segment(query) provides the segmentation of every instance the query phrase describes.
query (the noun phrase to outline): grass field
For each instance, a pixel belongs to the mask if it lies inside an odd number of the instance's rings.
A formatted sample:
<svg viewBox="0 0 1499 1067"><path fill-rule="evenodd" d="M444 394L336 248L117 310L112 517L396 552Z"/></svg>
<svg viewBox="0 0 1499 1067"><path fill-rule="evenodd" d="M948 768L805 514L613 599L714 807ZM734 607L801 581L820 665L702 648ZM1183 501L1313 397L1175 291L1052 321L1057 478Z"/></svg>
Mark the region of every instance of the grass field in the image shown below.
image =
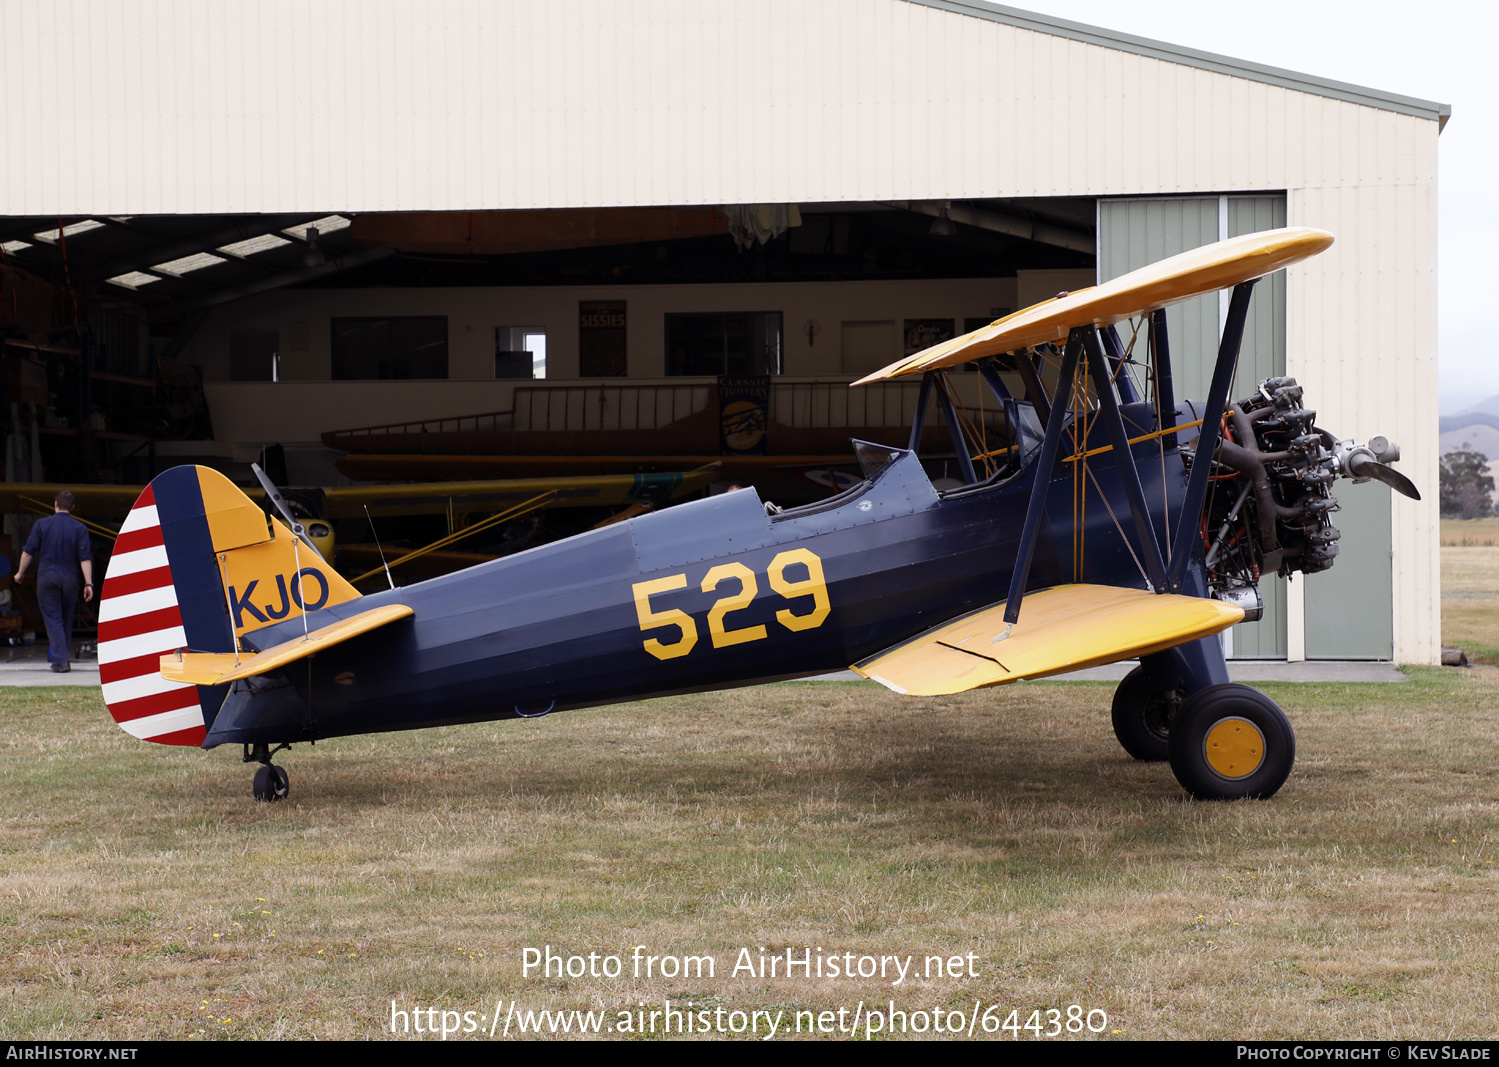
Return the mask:
<svg viewBox="0 0 1499 1067"><path fill-rule="evenodd" d="M1440 519L1440 545L1445 546L1499 546L1499 516L1472 520L1452 519Z"/></svg>
<svg viewBox="0 0 1499 1067"><path fill-rule="evenodd" d="M1442 644L1463 649L1474 663L1499 665L1499 518L1468 521L1442 519L1441 538L1442 614Z"/></svg>
<svg viewBox="0 0 1499 1067"><path fill-rule="evenodd" d="M743 1010L823 1010L894 1001L898 1009L1010 1008L1106 1010L1104 1038L1497 1037L1499 671L1417 670L1405 685L1266 685L1298 727L1298 769L1272 802L1189 803L1165 767L1129 761L1110 735L1107 684L1037 683L943 699L901 698L864 682L790 684L497 724L336 741L280 757L293 778L290 801L255 805L237 751L168 750L131 741L112 725L93 690L0 690L3 721L0 1013L5 1038L379 1038L396 1005L489 1013L498 999L525 1008L629 1009L663 1000ZM889 955L975 955L980 977L888 981L731 976L739 948ZM713 954L714 979L523 977L524 948L576 954Z"/></svg>

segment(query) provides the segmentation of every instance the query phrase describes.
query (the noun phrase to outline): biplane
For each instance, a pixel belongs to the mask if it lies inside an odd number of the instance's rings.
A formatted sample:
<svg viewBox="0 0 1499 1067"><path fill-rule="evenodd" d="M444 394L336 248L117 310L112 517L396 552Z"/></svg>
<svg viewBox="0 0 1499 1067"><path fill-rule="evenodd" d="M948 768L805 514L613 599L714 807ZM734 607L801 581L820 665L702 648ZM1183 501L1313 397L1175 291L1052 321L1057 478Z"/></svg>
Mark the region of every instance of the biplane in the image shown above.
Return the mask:
<svg viewBox="0 0 1499 1067"><path fill-rule="evenodd" d="M291 531L212 470L181 466L156 477L126 517L102 593L99 652L105 701L117 722L132 736L170 745L241 745L261 799L287 795L288 776L272 757L294 744L347 735L543 715L604 704L805 677L848 667L902 694L949 694L1138 657L1113 699L1113 728L1126 751L1140 760L1164 760L1194 797L1270 797L1294 763L1294 732L1282 709L1258 691L1230 683L1217 633L1259 612L1258 582L1272 574L1313 573L1333 565L1339 538L1331 482L1376 478L1413 497L1416 488L1389 466L1399 451L1382 437L1362 445L1320 429L1292 378L1272 378L1238 401L1228 397L1254 281L1328 248L1331 234L1298 227L1240 237L1170 258L1088 290L1062 295L890 365L862 381L923 375L910 448L854 442L863 480L821 502L779 510L749 488L689 502L421 583L360 595ZM1206 401L1175 400L1164 308L1194 294L1233 290ZM976 440L948 372L970 362L1004 418L1004 441ZM936 489L915 452L932 405L941 411L962 469L961 485Z"/></svg>

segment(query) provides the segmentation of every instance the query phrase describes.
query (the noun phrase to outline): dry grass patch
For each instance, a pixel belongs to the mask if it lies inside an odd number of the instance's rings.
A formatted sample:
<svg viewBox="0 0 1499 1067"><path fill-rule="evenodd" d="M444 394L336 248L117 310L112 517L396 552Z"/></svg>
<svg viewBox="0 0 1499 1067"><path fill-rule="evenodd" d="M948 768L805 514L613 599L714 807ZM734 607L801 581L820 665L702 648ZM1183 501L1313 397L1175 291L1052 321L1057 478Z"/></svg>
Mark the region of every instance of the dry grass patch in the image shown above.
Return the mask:
<svg viewBox="0 0 1499 1067"><path fill-rule="evenodd" d="M1491 665L1499 664L1499 593L1487 595L1470 594L1456 596L1444 595L1442 606L1442 644L1463 649L1473 663Z"/></svg>
<svg viewBox="0 0 1499 1067"><path fill-rule="evenodd" d="M941 699L903 699L866 683L804 683L656 701L530 721L341 740L281 757L293 777L291 801L257 806L236 753L167 750L130 741L111 724L95 692L77 689L0 691L4 836L0 894L4 1034L10 1038L378 1037L391 1004L487 1011L498 997L533 1008L623 1008L671 996L742 1008L833 1009L890 1000L907 1009L985 1004L1103 1008L1124 1037L1495 1037L1493 962L1499 955L1499 884L1493 871L1499 814L1499 673L1427 670L1403 685L1266 686L1297 723L1300 764L1271 803L1188 803L1165 766L1133 763L1112 740L1106 684L1041 683ZM982 978L908 982L728 978L738 949L809 947L874 954L978 954ZM522 979L521 949L549 944L562 953L713 953L721 969L714 980Z"/></svg>
<svg viewBox="0 0 1499 1067"><path fill-rule="evenodd" d="M1499 519L1466 521L1443 520L1443 546L1441 554L1442 596L1442 644L1464 649L1475 663L1499 664L1499 546L1471 544L1466 547L1448 545L1448 524L1480 526L1491 524L1499 530Z"/></svg>
<svg viewBox="0 0 1499 1067"><path fill-rule="evenodd" d="M1499 517L1488 517L1474 520L1454 519L1440 519L1440 545L1445 546L1473 547L1478 546L1499 546Z"/></svg>

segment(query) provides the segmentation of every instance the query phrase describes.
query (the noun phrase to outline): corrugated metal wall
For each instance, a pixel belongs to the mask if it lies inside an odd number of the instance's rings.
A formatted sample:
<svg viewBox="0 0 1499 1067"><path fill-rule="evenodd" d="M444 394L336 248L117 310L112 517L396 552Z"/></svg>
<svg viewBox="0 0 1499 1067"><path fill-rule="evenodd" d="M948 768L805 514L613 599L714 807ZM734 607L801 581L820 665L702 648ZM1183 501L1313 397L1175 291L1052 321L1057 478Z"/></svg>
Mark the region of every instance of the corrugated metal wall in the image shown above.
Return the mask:
<svg viewBox="0 0 1499 1067"><path fill-rule="evenodd" d="M454 209L1287 191L1288 222L1332 229L1339 245L1288 276L1287 369L1307 384L1327 424L1350 436L1385 431L1405 446L1404 471L1429 491L1430 503L1393 502L1395 658L1409 662L1437 660L1435 223L1436 121L898 0L381 0L133 0L9 0L0 6L0 38L9 46L0 73L0 121L8 156L0 175L0 215L35 215Z"/></svg>
<svg viewBox="0 0 1499 1067"><path fill-rule="evenodd" d="M1104 281L1173 254L1228 237L1284 226L1285 204L1284 196L1221 197L1103 200L1099 207L1098 280ZM1176 397L1202 400L1207 396L1227 301L1210 293L1167 309ZM1278 273L1256 287L1230 398L1249 395L1264 378L1285 373L1285 275ZM1271 576L1260 585L1265 615L1259 622L1241 624L1233 629L1229 654L1241 658L1288 658L1286 585L1282 580Z"/></svg>
<svg viewBox="0 0 1499 1067"><path fill-rule="evenodd" d="M1436 131L1432 122L895 0L611 0L323 0L311 4L286 0L9 0L0 7L0 40L14 42L0 71L8 165L0 175L0 200L8 214L444 209L1162 193L1431 183Z"/></svg>

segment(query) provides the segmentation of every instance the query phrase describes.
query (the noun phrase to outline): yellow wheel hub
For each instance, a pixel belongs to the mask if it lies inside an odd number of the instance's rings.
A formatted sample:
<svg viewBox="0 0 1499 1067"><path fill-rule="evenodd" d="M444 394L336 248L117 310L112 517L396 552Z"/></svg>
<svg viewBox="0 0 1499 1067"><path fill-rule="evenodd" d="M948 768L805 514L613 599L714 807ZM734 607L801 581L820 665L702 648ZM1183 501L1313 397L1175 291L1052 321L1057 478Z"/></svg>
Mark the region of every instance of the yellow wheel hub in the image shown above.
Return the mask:
<svg viewBox="0 0 1499 1067"><path fill-rule="evenodd" d="M1204 755L1209 766L1219 775L1228 779L1242 779L1254 773L1264 763L1266 746L1263 734L1255 724L1241 717L1229 717L1218 721L1208 730L1204 743Z"/></svg>

